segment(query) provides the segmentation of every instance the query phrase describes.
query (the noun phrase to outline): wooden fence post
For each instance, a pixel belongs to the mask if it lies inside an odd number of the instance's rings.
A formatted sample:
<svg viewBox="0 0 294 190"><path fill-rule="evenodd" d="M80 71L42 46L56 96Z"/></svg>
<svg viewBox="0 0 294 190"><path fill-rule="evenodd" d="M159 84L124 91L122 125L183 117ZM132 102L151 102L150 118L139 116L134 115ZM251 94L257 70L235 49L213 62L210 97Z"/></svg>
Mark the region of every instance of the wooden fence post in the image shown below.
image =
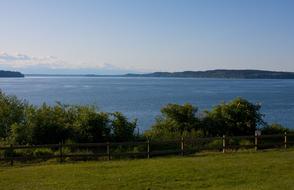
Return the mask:
<svg viewBox="0 0 294 190"><path fill-rule="evenodd" d="M107 150L108 160L111 160L110 145L110 142L107 142Z"/></svg>
<svg viewBox="0 0 294 190"><path fill-rule="evenodd" d="M225 153L226 149L226 136L224 134L222 138L223 149L223 153Z"/></svg>
<svg viewBox="0 0 294 190"><path fill-rule="evenodd" d="M185 153L184 148L184 137L181 137L181 153L183 157Z"/></svg>
<svg viewBox="0 0 294 190"><path fill-rule="evenodd" d="M255 135L255 151L259 150L258 149L258 137L256 133Z"/></svg>
<svg viewBox="0 0 294 190"><path fill-rule="evenodd" d="M10 145L10 154L11 152L10 159L10 165L13 166L14 162L13 157L15 156L13 155L14 153L13 145L11 143Z"/></svg>
<svg viewBox="0 0 294 190"><path fill-rule="evenodd" d="M285 132L284 135L284 148L287 149L287 132Z"/></svg>
<svg viewBox="0 0 294 190"><path fill-rule="evenodd" d="M150 156L150 141L151 140L147 139L147 157L149 160Z"/></svg>
<svg viewBox="0 0 294 190"><path fill-rule="evenodd" d="M60 141L59 146L60 159L60 163L64 162L63 161L63 143L61 142Z"/></svg>

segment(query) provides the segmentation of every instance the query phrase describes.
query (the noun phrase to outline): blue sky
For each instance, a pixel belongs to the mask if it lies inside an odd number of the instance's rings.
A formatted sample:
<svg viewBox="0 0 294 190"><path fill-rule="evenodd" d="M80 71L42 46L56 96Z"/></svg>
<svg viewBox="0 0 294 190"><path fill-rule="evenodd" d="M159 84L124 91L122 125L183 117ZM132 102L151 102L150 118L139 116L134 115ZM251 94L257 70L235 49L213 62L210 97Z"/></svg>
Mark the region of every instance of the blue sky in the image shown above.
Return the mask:
<svg viewBox="0 0 294 190"><path fill-rule="evenodd" d="M0 69L20 70L26 73L82 73L115 74L131 72L174 71L220 69L262 69L271 70L294 71L294 1L288 0L145 0L96 0L49 0L45 1L35 0L0 0Z"/></svg>

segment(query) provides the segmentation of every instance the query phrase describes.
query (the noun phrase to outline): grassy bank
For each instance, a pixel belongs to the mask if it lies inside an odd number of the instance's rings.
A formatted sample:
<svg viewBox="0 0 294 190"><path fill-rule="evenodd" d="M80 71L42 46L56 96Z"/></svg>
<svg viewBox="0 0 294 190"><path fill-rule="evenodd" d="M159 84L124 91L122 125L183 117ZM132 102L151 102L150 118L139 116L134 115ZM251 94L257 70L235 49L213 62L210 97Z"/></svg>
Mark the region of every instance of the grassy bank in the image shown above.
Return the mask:
<svg viewBox="0 0 294 190"><path fill-rule="evenodd" d="M287 151L275 151L251 153L204 154L191 157L176 157L136 160L131 160L96 162L83 162L60 164L38 165L27 166L5 167L0 168L0 189L6 190L15 189L45 190L50 189L58 190L59 189L204 189L268 189L294 189L294 150Z"/></svg>

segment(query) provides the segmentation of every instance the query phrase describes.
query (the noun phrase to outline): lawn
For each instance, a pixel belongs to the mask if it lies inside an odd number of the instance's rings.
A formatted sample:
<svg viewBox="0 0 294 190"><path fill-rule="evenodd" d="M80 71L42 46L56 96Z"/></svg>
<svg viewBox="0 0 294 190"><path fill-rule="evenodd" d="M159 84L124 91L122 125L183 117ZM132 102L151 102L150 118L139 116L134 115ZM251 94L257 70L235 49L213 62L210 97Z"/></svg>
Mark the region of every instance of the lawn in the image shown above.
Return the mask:
<svg viewBox="0 0 294 190"><path fill-rule="evenodd" d="M279 189L283 190L294 189L294 150L280 151L234 153L218 154L202 154L190 157L181 157L179 156L160 158L136 160L129 160L92 162L82 162L58 164L56 163L26 166L4 167L0 167L0 190L16 190L20 189L37 190L53 189L51 190L67 189L71 190L78 189L143 189L240 189L257 189L274 190Z"/></svg>

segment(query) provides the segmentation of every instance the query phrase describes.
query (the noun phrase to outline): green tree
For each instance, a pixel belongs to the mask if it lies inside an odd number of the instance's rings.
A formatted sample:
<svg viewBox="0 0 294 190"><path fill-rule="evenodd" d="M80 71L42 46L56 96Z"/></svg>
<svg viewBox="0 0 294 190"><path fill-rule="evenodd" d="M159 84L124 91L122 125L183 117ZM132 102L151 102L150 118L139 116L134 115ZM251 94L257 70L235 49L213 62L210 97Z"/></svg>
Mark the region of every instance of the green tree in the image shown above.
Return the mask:
<svg viewBox="0 0 294 190"><path fill-rule="evenodd" d="M264 135L279 134L284 134L285 132L289 133L291 131L287 128L286 128L279 124L274 123L274 124L264 126L266 127L261 128L261 133Z"/></svg>
<svg viewBox="0 0 294 190"><path fill-rule="evenodd" d="M32 144L33 141L32 136L35 124L34 123L34 117L36 113L36 109L34 106L28 105L24 111L24 121L20 123L14 123L11 127L11 143L18 144Z"/></svg>
<svg viewBox="0 0 294 190"><path fill-rule="evenodd" d="M65 106L58 104L52 107L45 104L44 104L39 108L37 108L35 114L30 118L32 119L31 123L33 126L32 137L34 145L35 144L45 144L58 143L69 138L70 134L70 127L72 126L73 122L68 115Z"/></svg>
<svg viewBox="0 0 294 190"><path fill-rule="evenodd" d="M207 111L203 120L207 123L202 127L209 130L209 133L213 135L213 136L226 134L227 135L253 135L258 126L263 126L265 123L262 118L263 116L260 112L260 105L255 105L246 100L242 98L238 98L228 103L223 103L215 107L209 112ZM207 126L208 123L211 126Z"/></svg>
<svg viewBox="0 0 294 190"><path fill-rule="evenodd" d="M161 109L161 114L160 116L156 118L156 122L155 123L151 128L151 129L144 134L147 136L167 138L171 137L180 136L185 132L185 133L193 131L197 131L200 129L199 120L197 116L196 117L197 111L198 109L190 104L179 105L177 104L169 104L167 105Z"/></svg>
<svg viewBox="0 0 294 190"><path fill-rule="evenodd" d="M102 112L97 112L94 107L93 107L79 106L81 107L77 107L77 112L75 120L73 126L73 140L77 142L104 142L110 139L110 135L111 128L110 123L109 114Z"/></svg>
<svg viewBox="0 0 294 190"><path fill-rule="evenodd" d="M130 122L122 113L118 112L114 112L112 115L113 119L112 117L111 123L112 127L113 137L115 141L126 141L133 140L134 138L134 131L137 125L137 120L132 121Z"/></svg>
<svg viewBox="0 0 294 190"><path fill-rule="evenodd" d="M27 106L27 102L18 99L14 96L9 96L5 95L0 89L0 138L8 138L11 133L11 127L13 124L22 123L24 120L24 111Z"/></svg>

